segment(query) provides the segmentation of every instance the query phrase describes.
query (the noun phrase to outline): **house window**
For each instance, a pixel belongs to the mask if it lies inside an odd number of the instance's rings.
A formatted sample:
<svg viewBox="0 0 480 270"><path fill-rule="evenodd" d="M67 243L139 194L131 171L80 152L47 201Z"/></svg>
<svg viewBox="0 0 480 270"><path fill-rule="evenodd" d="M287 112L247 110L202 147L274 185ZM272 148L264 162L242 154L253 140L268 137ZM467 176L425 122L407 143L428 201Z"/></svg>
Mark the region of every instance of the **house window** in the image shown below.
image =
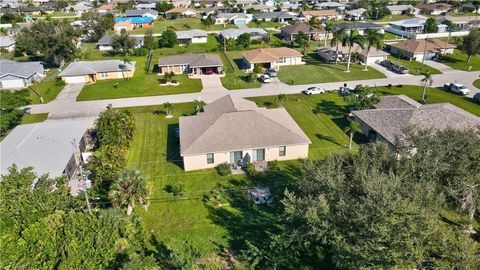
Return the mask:
<svg viewBox="0 0 480 270"><path fill-rule="evenodd" d="M286 58L285 57L281 57L280 59L279 57L278 63L286 63Z"/></svg>
<svg viewBox="0 0 480 270"><path fill-rule="evenodd" d="M100 72L100 76L103 78L104 78L108 77L108 73L106 72Z"/></svg>
<svg viewBox="0 0 480 270"><path fill-rule="evenodd" d="M255 161L264 161L265 159L265 149L254 149L252 152L252 160Z"/></svg>
<svg viewBox="0 0 480 270"><path fill-rule="evenodd" d="M286 154L286 146L280 146L279 149L279 156L285 156Z"/></svg>
<svg viewBox="0 0 480 270"><path fill-rule="evenodd" d="M207 164L213 164L214 162L214 154L212 153L207 153Z"/></svg>

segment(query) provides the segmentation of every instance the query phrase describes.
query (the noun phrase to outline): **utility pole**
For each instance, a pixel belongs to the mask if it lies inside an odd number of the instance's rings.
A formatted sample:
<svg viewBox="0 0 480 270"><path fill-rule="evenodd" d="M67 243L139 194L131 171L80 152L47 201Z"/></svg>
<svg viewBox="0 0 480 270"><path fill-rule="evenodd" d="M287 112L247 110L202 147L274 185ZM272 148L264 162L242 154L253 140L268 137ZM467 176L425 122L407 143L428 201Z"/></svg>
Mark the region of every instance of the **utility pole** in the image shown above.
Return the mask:
<svg viewBox="0 0 480 270"><path fill-rule="evenodd" d="M425 58L425 56L427 48L428 40L428 35L425 40L425 44L423 54L422 62L421 66L421 70L423 70Z"/></svg>
<svg viewBox="0 0 480 270"><path fill-rule="evenodd" d="M84 175L82 164L79 164L80 177L80 181L81 181L78 186L83 185L83 189L82 189L85 195L87 209L90 214L91 212L91 208L90 204L87 190L87 186L85 178L85 173ZM76 141L75 139L71 142L74 147L74 157L76 163L77 161L77 153L80 153L79 149L76 143ZM78 158L81 159L81 156ZM78 162L81 163L81 161Z"/></svg>

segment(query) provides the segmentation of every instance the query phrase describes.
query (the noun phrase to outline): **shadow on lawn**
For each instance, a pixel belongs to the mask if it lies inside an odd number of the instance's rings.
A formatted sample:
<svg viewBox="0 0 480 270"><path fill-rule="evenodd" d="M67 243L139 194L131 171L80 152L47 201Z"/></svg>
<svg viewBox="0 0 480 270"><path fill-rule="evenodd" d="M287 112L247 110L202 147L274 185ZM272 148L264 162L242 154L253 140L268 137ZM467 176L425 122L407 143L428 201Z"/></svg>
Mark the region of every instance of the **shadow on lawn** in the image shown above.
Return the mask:
<svg viewBox="0 0 480 270"><path fill-rule="evenodd" d="M333 101L322 100L321 102L317 103L315 107L312 111L315 115L316 114L322 113L332 117L343 118L348 112L348 110L346 106L341 106L336 103Z"/></svg>
<svg viewBox="0 0 480 270"><path fill-rule="evenodd" d="M183 170L183 161L180 155L180 149L179 140L176 133L178 129L179 125L177 124L170 124L168 125L167 134L167 155L166 157L167 161L172 163L179 167L179 168Z"/></svg>

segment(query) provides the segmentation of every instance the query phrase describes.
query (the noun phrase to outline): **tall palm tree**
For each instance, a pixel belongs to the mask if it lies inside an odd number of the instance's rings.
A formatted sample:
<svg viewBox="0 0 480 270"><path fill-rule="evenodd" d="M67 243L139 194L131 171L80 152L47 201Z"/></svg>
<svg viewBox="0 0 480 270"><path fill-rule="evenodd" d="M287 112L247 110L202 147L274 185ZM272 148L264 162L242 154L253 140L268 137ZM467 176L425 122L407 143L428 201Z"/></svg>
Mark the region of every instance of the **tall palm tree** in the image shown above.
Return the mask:
<svg viewBox="0 0 480 270"><path fill-rule="evenodd" d="M346 34L342 40L342 46L348 46L348 58L347 63L346 72L350 72L351 54L352 47L356 44L360 46L363 50L365 40L363 36L361 35L360 34L358 29L351 29L348 34Z"/></svg>
<svg viewBox="0 0 480 270"><path fill-rule="evenodd" d="M141 176L137 170L127 170L122 172L118 178L113 182L109 193L109 197L113 205L122 209L126 209L127 215L131 215L136 203L141 204L146 210L148 206L148 200L149 194L146 180Z"/></svg>
<svg viewBox="0 0 480 270"><path fill-rule="evenodd" d="M353 138L355 133L361 133L360 123L356 121L351 121L348 126L345 127L344 130L345 133L349 134L349 150L351 149L352 145Z"/></svg>
<svg viewBox="0 0 480 270"><path fill-rule="evenodd" d="M344 38L344 37L346 34L346 29L344 28L334 28L333 32L333 36L330 43L331 47L336 46L336 52L335 56L336 56L335 60L335 64L338 65L338 56L339 46Z"/></svg>
<svg viewBox="0 0 480 270"><path fill-rule="evenodd" d="M375 47L376 49L380 49L383 47L383 43L384 35L377 29L367 29L367 31L365 37L365 42L367 47L366 50L366 54L365 65L364 70L367 71L368 69L367 61L369 56L369 54L371 47Z"/></svg>
<svg viewBox="0 0 480 270"><path fill-rule="evenodd" d="M324 29L325 29L325 35L324 46L328 45L327 44L327 39L329 38L329 34L334 31L334 25L332 21L326 21Z"/></svg>
<svg viewBox="0 0 480 270"><path fill-rule="evenodd" d="M166 101L163 105L166 115L167 119L168 118L172 117L171 110L172 112L173 106L171 103L167 102Z"/></svg>
<svg viewBox="0 0 480 270"><path fill-rule="evenodd" d="M426 71L421 73L424 77L421 80L422 84L423 82L424 89L423 87L422 101L426 101L425 100L427 85L430 85L430 87L433 83L433 79L431 73L428 71Z"/></svg>

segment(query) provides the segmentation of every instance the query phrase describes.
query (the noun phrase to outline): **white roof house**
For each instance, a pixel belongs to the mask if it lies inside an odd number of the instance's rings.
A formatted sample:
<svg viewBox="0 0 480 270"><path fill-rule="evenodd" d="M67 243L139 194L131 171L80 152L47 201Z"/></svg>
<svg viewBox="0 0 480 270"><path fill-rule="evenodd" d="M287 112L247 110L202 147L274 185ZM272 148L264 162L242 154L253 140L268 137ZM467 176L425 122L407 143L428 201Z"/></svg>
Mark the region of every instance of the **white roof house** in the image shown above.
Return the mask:
<svg viewBox="0 0 480 270"><path fill-rule="evenodd" d="M220 31L220 34L222 38L226 38L227 39L231 38L236 39L241 35L245 33L247 33L251 35L251 39L262 39L268 36L268 32L261 28L248 28L244 29L227 29Z"/></svg>
<svg viewBox="0 0 480 270"><path fill-rule="evenodd" d="M3 49L9 52L13 51L15 47L15 43L16 43L14 38L9 36L0 36L0 49Z"/></svg>
<svg viewBox="0 0 480 270"><path fill-rule="evenodd" d="M17 89L24 88L30 85L35 81L40 80L44 78L44 68L42 62L17 62L5 59L0 59L0 89Z"/></svg>

